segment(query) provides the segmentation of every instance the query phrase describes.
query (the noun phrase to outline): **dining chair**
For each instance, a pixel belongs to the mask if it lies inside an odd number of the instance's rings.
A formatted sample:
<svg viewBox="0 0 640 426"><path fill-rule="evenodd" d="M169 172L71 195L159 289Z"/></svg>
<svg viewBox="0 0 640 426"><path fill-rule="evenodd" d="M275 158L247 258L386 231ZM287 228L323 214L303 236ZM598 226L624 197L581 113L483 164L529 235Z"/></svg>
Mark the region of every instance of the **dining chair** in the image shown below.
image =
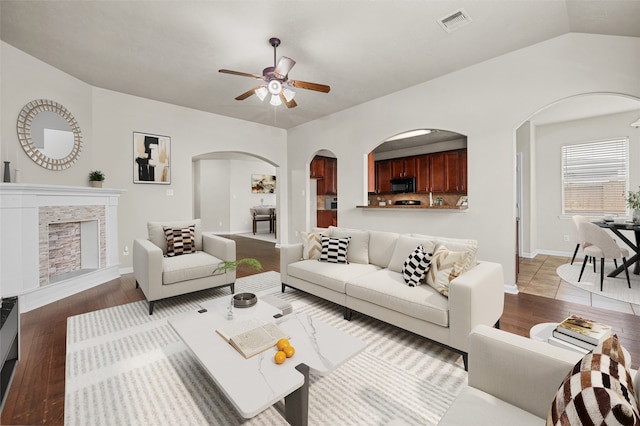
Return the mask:
<svg viewBox="0 0 640 426"><path fill-rule="evenodd" d="M577 243L571 260L571 265L573 264L576 256L581 244L582 244L583 248L585 247L584 239L580 232L579 225L580 223L589 222L589 220L587 217L580 215L573 215L572 219L574 226L574 230L576 235L576 239Z"/></svg>
<svg viewBox="0 0 640 426"><path fill-rule="evenodd" d="M583 222L578 225L580 233L584 239L583 251L585 256L578 281L579 283L589 257L598 258L601 260L600 265L600 290L603 291L604 271L604 265L605 259L622 259L629 288L631 288L630 280L628 270L626 263L626 259L629 254L628 249L619 246L613 238L602 228L590 222Z"/></svg>

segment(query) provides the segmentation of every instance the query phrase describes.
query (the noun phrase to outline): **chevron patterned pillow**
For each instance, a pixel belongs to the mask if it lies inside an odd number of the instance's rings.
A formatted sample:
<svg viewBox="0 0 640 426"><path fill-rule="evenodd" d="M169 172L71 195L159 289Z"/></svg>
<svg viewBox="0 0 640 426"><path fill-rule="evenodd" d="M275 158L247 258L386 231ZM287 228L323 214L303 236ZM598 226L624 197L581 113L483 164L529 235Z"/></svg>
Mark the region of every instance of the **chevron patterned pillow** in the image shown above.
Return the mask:
<svg viewBox="0 0 640 426"><path fill-rule="evenodd" d="M622 347L616 335L614 335L600 343L593 351L584 356L569 373L557 392L547 418L547 426L584 425L640 425L640 418L638 411L638 407L629 370L627 369Z"/></svg>
<svg viewBox="0 0 640 426"><path fill-rule="evenodd" d="M405 282L411 287L418 286L423 280L430 265L432 253L426 253L424 250L423 245L419 245L408 257L403 266L402 273Z"/></svg>
<svg viewBox="0 0 640 426"><path fill-rule="evenodd" d="M303 248L302 260L315 259L319 259L322 251L321 237L321 233L314 233L300 232Z"/></svg>
<svg viewBox="0 0 640 426"><path fill-rule="evenodd" d="M434 253L431 261L431 265L426 275L426 282L444 296L448 297L449 286L450 282L456 278L464 272L463 265L466 256L466 252L456 251L449 251L446 247L441 245Z"/></svg>
<svg viewBox="0 0 640 426"><path fill-rule="evenodd" d="M179 228L163 227L164 232L167 239L167 257L171 257L186 254L195 253L195 225L191 225L184 228Z"/></svg>

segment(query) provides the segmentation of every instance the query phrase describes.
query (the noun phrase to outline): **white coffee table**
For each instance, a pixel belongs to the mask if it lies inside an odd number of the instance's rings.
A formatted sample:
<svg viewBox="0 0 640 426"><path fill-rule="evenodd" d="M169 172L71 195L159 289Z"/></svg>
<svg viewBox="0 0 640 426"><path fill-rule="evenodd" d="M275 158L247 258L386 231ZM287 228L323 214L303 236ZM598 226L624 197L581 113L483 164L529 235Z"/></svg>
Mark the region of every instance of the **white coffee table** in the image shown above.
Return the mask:
<svg viewBox="0 0 640 426"><path fill-rule="evenodd" d="M189 348L223 393L244 418L252 418L281 399L285 399L285 417L290 424L306 426L308 419L308 400L309 368L320 374L327 374L365 348L365 342L303 313L293 313L274 320L273 315L281 313L278 309L260 300L255 306L248 308L234 308L234 319L227 319L227 309L229 298L203 304L203 311L185 314L169 319L169 323ZM246 359L215 331L233 321L238 321L252 317L275 321L280 328L291 336L290 340L296 351L294 356L281 365L274 364L275 348Z"/></svg>

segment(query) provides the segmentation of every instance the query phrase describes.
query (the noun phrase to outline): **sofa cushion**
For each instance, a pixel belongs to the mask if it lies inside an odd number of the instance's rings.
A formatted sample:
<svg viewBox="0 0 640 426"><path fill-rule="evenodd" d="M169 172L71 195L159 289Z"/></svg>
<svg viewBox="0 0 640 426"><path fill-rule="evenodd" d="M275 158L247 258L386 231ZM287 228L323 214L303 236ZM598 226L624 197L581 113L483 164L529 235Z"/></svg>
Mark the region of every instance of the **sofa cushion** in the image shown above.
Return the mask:
<svg viewBox="0 0 640 426"><path fill-rule="evenodd" d="M382 269L370 274L347 279L346 292L349 296L370 302L415 318L430 322L445 327L449 327L449 312L448 300L429 286L410 287L405 284L401 274L387 269Z"/></svg>
<svg viewBox="0 0 640 426"><path fill-rule="evenodd" d="M585 424L608 425L640 425L640 417L629 370L627 370L625 357L619 339L615 335L600 343L595 349L583 357L568 374L555 396L547 420L547 425L581 425Z"/></svg>
<svg viewBox="0 0 640 426"><path fill-rule="evenodd" d="M413 252L418 245L422 245L425 252L431 254L434 250L435 241L432 239L419 238L406 235L400 235L396 243L393 254L389 263L389 269L395 272L402 273L403 265L409 254Z"/></svg>
<svg viewBox="0 0 640 426"><path fill-rule="evenodd" d="M345 293L345 282L349 279L368 275L380 269L375 265L367 265L354 263L352 264L336 264L319 262L315 260L304 260L289 264L287 268L288 275L303 280L308 281L313 283L341 293Z"/></svg>
<svg viewBox="0 0 640 426"><path fill-rule="evenodd" d="M536 416L531 413L506 402L490 394L469 386L465 386L437 425L442 426L481 425L538 426L544 425L544 419Z"/></svg>
<svg viewBox="0 0 640 426"><path fill-rule="evenodd" d="M329 230L329 237L345 238L350 237L350 240L348 250L347 259L349 263L354 263L369 264L369 241L370 239L369 232L365 230L361 230L335 227L330 225Z"/></svg>
<svg viewBox="0 0 640 426"><path fill-rule="evenodd" d="M167 256L170 257L195 253L195 225L181 228L174 228L163 226L163 228L167 242Z"/></svg>
<svg viewBox="0 0 640 426"><path fill-rule="evenodd" d="M398 233L379 231L369 231L369 262L383 268L387 268L394 252L397 241L399 237Z"/></svg>
<svg viewBox="0 0 640 426"><path fill-rule="evenodd" d="M408 257L403 266L402 275L405 282L411 287L417 286L421 284L430 265L431 253L424 252L423 246L419 245Z"/></svg>
<svg viewBox="0 0 640 426"><path fill-rule="evenodd" d="M465 252L450 251L446 247L441 245L435 252L431 260L431 265L426 275L426 282L444 296L448 297L449 287L450 282L456 278L464 272L463 265L467 256Z"/></svg>
<svg viewBox="0 0 640 426"><path fill-rule="evenodd" d="M322 250L321 237L321 233L314 233L300 232L300 236L303 244L302 260L315 259L319 259Z"/></svg>
<svg viewBox="0 0 640 426"><path fill-rule="evenodd" d="M200 251L188 256L165 257L163 260L163 266L162 281L163 285L168 285L194 279L202 278L213 275L213 272L223 260Z"/></svg>
<svg viewBox="0 0 640 426"><path fill-rule="evenodd" d="M201 219L190 219L192 220L155 222L147 222L148 234L148 239L155 245L162 249L164 255L167 255L167 243L166 236L163 229L163 226L175 228L179 228L186 227L191 225L195 225L195 247L196 251L202 251L202 240Z"/></svg>
<svg viewBox="0 0 640 426"><path fill-rule="evenodd" d="M476 240L468 239L449 238L445 237L414 234L409 234L414 237L434 240L436 245L435 247L436 251L442 245L446 246L449 250L465 252L466 254L465 258L462 264L463 272L465 272L474 267L477 263L477 256L478 244Z"/></svg>
<svg viewBox="0 0 640 426"><path fill-rule="evenodd" d="M347 256L350 238L334 238L321 235L322 248L320 257L319 257L318 261L332 263L348 263Z"/></svg>

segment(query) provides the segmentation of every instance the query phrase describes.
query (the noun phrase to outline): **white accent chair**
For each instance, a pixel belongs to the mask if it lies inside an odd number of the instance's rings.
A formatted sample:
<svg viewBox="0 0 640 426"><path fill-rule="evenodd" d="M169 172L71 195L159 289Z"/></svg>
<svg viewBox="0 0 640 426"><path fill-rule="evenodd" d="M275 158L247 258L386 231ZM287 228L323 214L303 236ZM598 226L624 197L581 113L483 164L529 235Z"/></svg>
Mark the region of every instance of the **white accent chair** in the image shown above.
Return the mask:
<svg viewBox="0 0 640 426"><path fill-rule="evenodd" d="M582 244L583 248L586 247L583 236L581 234L579 227L579 223L589 222L589 219L587 217L579 215L573 215L572 219L576 236L576 241L578 241L571 260L571 265L573 264L576 256L581 244Z"/></svg>
<svg viewBox="0 0 640 426"><path fill-rule="evenodd" d="M600 265L600 289L602 292L604 277L604 265L605 259L622 259L629 288L631 287L628 270L626 263L626 259L629 254L628 249L618 246L615 240L602 228L590 222L584 222L579 224L580 233L584 239L585 246L583 249L585 256L578 281L579 282L582 276L586 264L589 257L598 258L601 260Z"/></svg>
<svg viewBox="0 0 640 426"><path fill-rule="evenodd" d="M133 245L133 265L136 287L140 287L149 303L149 315L152 315L155 302L162 299L206 289L229 286L233 295L236 276L236 269L214 272L223 261L236 261L236 248L235 241L207 233L202 232L200 218L186 221L156 222L148 222L148 239L135 239ZM195 253L184 254L167 258L167 241L163 226L174 228L183 228L195 224Z"/></svg>

